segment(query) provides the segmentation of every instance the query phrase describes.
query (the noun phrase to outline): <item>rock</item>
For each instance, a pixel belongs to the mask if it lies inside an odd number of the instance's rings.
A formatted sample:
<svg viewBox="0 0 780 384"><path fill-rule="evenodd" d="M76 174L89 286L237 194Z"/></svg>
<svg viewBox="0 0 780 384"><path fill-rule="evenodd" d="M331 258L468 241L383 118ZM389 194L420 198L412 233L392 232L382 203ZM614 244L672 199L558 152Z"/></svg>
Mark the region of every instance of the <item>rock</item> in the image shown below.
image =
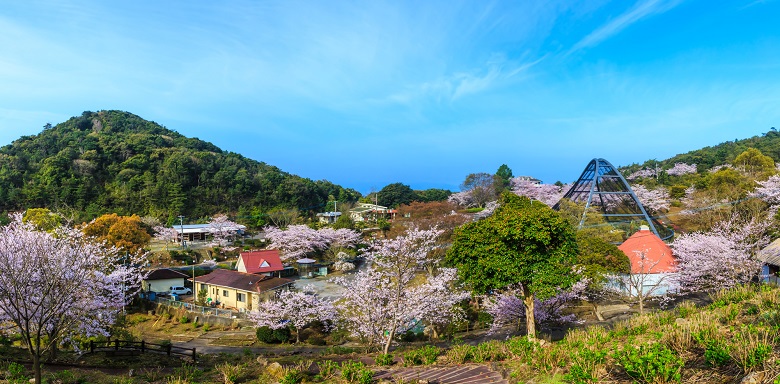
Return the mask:
<svg viewBox="0 0 780 384"><path fill-rule="evenodd" d="M131 368L128 373L129 378L130 377L134 377L134 369Z"/></svg>
<svg viewBox="0 0 780 384"><path fill-rule="evenodd" d="M758 384L763 383L764 376L764 372L754 372L747 375L741 380L740 384Z"/></svg>
<svg viewBox="0 0 780 384"><path fill-rule="evenodd" d="M258 356L256 360L261 366L265 366L268 365L268 360L265 358L261 356Z"/></svg>
<svg viewBox="0 0 780 384"><path fill-rule="evenodd" d="M273 362L266 366L266 371L271 375L275 377L281 377L284 373L284 368L279 363L275 362Z"/></svg>

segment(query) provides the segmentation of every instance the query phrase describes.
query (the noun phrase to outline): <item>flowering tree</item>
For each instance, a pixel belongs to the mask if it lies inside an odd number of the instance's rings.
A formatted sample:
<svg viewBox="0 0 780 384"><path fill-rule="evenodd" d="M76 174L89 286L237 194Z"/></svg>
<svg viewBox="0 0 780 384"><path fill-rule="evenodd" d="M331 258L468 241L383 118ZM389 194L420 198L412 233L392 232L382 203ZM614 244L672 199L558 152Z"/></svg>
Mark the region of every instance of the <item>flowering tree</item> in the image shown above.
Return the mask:
<svg viewBox="0 0 780 384"><path fill-rule="evenodd" d="M305 225L289 225L286 230L282 230L276 227L265 227L265 236L272 241L267 248L273 249L277 249L281 251L281 257L283 261L300 258L311 252L327 248L328 241L323 237L322 233Z"/></svg>
<svg viewBox="0 0 780 384"><path fill-rule="evenodd" d="M657 176L657 171L654 169L647 168L643 168L633 173L626 177L626 179L630 180L634 180L640 178L653 178Z"/></svg>
<svg viewBox="0 0 780 384"><path fill-rule="evenodd" d="M354 270L355 268L355 264L342 260L338 260L332 265L335 270L344 272Z"/></svg>
<svg viewBox="0 0 780 384"><path fill-rule="evenodd" d="M515 325L518 330L525 319L526 308L522 298L522 287L516 286L508 289L500 294L487 297L485 301L486 312L494 318L489 332L497 332L502 326ZM588 285L588 280L583 280L573 285L571 289L564 291L560 291L554 296L542 301L535 299L534 310L534 317L539 325L574 323L577 317L573 314L565 315L561 312L569 306L584 299L583 293Z"/></svg>
<svg viewBox="0 0 780 384"><path fill-rule="evenodd" d="M178 236L178 232L173 228L166 227L161 225L153 226L154 236L156 240L164 242L166 251L168 250L169 243L177 242Z"/></svg>
<svg viewBox="0 0 780 384"><path fill-rule="evenodd" d="M468 293L455 288L456 270L448 268L440 268L431 273L420 275L418 271L431 261L428 256L440 231L412 229L405 235L381 241L370 248L366 255L367 259L371 264L367 269L359 271L353 279L337 278L333 280L346 288L342 300L338 303L344 322L352 333L372 345L384 342L384 353L388 352L391 344L396 335L411 329L419 322L430 324L437 324L447 321L455 315L454 305L468 297Z"/></svg>
<svg viewBox="0 0 780 384"><path fill-rule="evenodd" d="M655 213L669 209L670 204L669 195L665 188L658 188L653 190L649 190L641 184L631 186L631 187L639 200L648 211Z"/></svg>
<svg viewBox="0 0 780 384"><path fill-rule="evenodd" d="M667 175L674 176L680 176L682 175L696 173L697 169L696 164L691 165L684 163L675 163L673 167L665 171Z"/></svg>
<svg viewBox="0 0 780 384"><path fill-rule="evenodd" d="M282 291L277 299L258 303L255 310L251 311L249 317L258 327L267 326L272 329L278 329L288 327L295 333L296 342L300 342L299 331L307 325L315 321L319 321L325 324L326 329L332 328L336 321L336 312L332 302L326 299L318 297L313 286L305 286L302 291L294 291L288 290Z"/></svg>
<svg viewBox="0 0 780 384"><path fill-rule="evenodd" d="M121 260L116 248L94 242L77 230L59 228L55 234L36 231L32 226L21 222L21 218L17 215L10 224L0 229L0 323L10 324L21 337L32 359L36 383L41 383L41 359L45 352L55 350L58 345L78 336L108 335L107 329L114 321L117 313L137 290L144 275L135 265L143 264L144 256L130 256L131 260Z"/></svg>
<svg viewBox="0 0 780 384"><path fill-rule="evenodd" d="M758 198L766 202L771 205L776 205L780 204L780 175L774 175L763 181L757 181L758 187L748 195L751 197Z"/></svg>
<svg viewBox="0 0 780 384"><path fill-rule="evenodd" d="M213 244L220 246L226 246L235 236L239 227L238 224L228 219L226 215L222 214L218 214L209 221L208 230L212 237Z"/></svg>
<svg viewBox="0 0 780 384"><path fill-rule="evenodd" d="M753 258L755 253L769 242L766 233L771 221L754 218L747 222L733 215L730 219L717 223L710 232L704 232L686 233L678 237L671 245L677 258L678 266L678 284L681 291L686 292L706 291L710 292L749 282L760 272L761 263Z"/></svg>
<svg viewBox="0 0 780 384"><path fill-rule="evenodd" d="M476 206L475 200L473 199L472 192L469 190L465 191L454 193L449 196L447 200L449 202L462 207L472 207Z"/></svg>
<svg viewBox="0 0 780 384"><path fill-rule="evenodd" d="M530 181L526 178L519 177L511 180L512 192L520 196L525 196L531 199L540 201L545 204L551 207L556 204L570 187L569 185L564 186L560 186L552 184L538 184Z"/></svg>

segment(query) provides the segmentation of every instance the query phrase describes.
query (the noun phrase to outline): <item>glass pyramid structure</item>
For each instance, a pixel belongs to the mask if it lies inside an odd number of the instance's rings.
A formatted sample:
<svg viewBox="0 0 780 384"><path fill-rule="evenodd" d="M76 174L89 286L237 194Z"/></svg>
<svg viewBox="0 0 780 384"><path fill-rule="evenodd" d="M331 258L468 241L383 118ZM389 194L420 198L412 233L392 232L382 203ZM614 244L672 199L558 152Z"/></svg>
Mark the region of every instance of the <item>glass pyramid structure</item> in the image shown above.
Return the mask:
<svg viewBox="0 0 780 384"><path fill-rule="evenodd" d="M615 228L624 231L629 235L639 229L640 225L647 225L651 231L664 240L671 238L675 233L659 222L656 218L649 216L629 185L618 169L606 160L601 158L592 159L579 178L563 197L577 203L586 205L579 225L581 229L586 222L587 215L601 215L606 222ZM552 208L557 210L561 203L559 202Z"/></svg>

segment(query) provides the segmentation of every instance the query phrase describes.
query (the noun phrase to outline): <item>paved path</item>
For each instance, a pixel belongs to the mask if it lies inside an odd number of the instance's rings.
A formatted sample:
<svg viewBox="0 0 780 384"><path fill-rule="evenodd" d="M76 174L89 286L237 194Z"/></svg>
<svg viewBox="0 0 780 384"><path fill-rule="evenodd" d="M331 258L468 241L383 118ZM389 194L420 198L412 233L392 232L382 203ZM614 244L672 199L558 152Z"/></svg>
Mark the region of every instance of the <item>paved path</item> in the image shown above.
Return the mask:
<svg viewBox="0 0 780 384"><path fill-rule="evenodd" d="M440 367L424 367L404 368L396 370L385 370L377 371L374 377L376 380L382 379L391 380L399 378L406 380L425 380L431 384L489 384L493 383L500 384L505 384L509 383L497 372L493 371L486 365L460 365L462 366Z"/></svg>

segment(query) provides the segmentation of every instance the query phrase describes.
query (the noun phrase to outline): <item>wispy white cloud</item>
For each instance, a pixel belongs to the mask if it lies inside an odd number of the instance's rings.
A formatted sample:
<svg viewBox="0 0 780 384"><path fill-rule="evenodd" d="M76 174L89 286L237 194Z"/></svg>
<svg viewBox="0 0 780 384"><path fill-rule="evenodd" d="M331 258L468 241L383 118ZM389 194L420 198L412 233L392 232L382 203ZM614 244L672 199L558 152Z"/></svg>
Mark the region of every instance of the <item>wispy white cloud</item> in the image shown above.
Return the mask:
<svg viewBox="0 0 780 384"><path fill-rule="evenodd" d="M677 6L683 0L642 0L634 5L631 9L593 31L577 43L569 50L567 54L586 48L594 46L615 35L631 25L647 17L663 13Z"/></svg>

